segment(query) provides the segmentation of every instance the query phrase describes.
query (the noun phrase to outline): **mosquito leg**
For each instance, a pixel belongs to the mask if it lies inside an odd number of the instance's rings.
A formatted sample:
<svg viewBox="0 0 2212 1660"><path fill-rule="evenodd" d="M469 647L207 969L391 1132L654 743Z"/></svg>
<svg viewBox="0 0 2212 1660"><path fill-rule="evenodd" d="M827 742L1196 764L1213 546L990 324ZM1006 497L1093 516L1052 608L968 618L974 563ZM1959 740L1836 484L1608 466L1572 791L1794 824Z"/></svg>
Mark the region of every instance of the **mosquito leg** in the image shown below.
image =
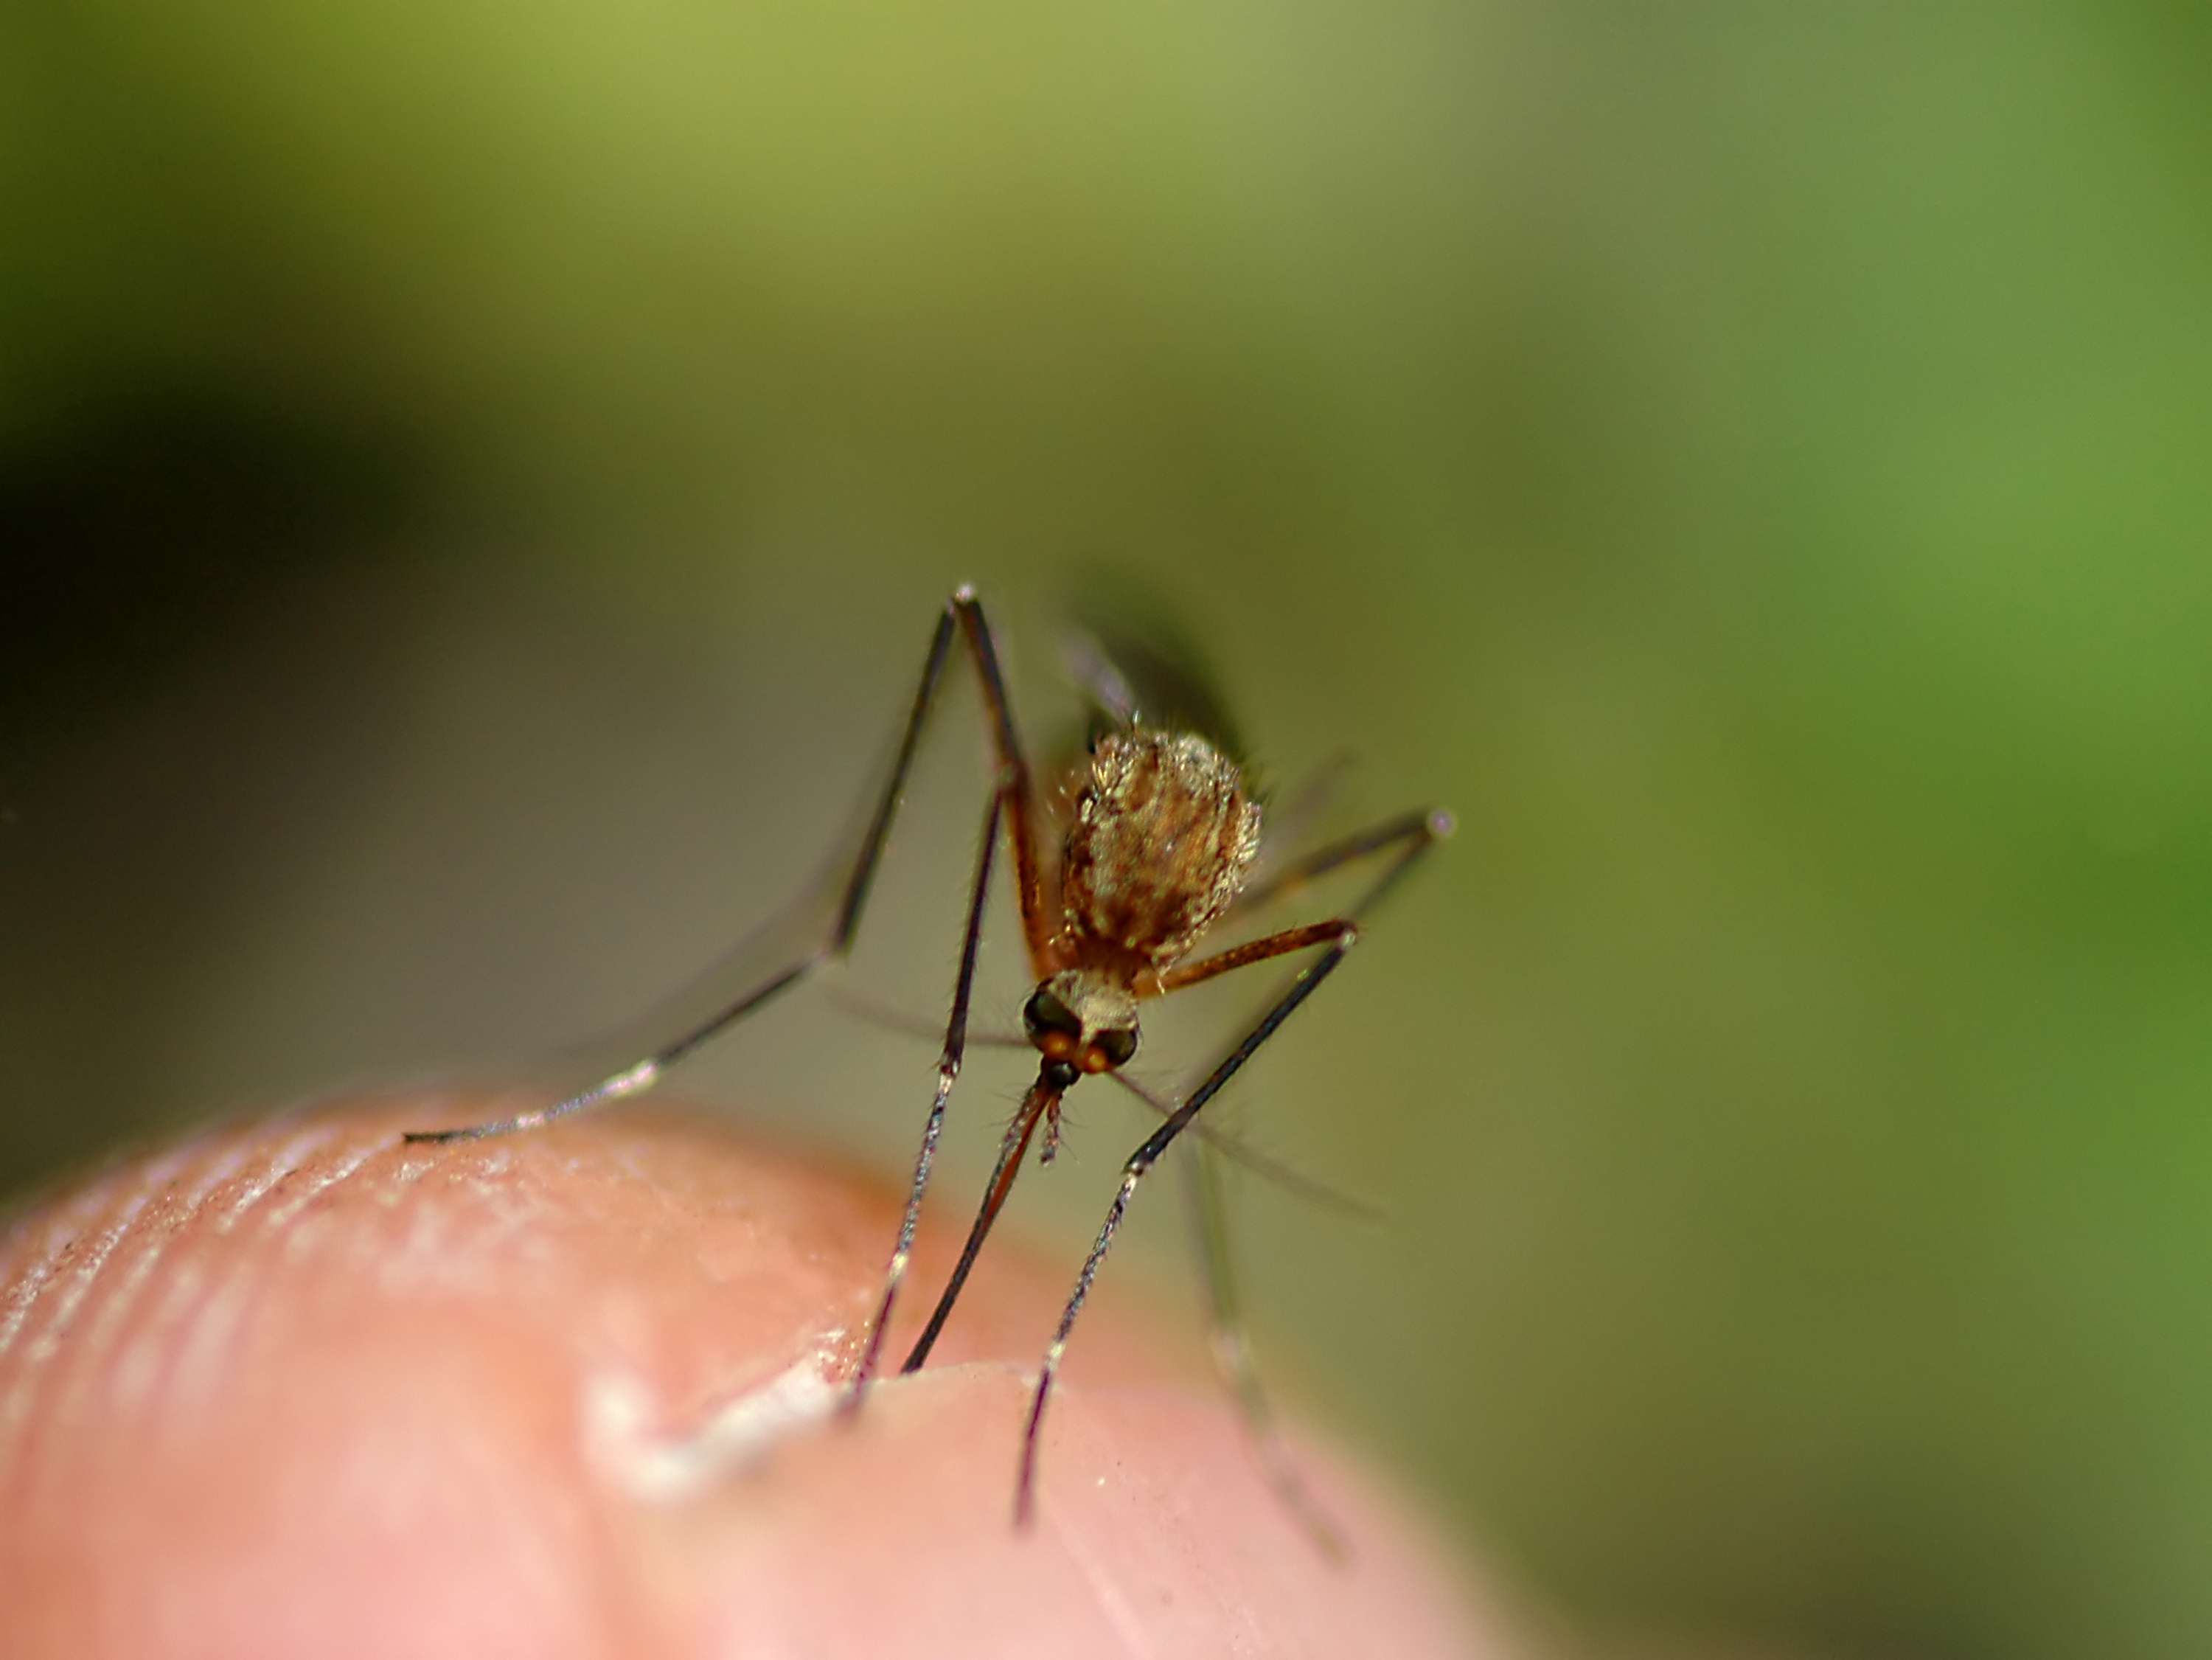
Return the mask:
<svg viewBox="0 0 2212 1660"><path fill-rule="evenodd" d="M924 1329L901 1367L902 1375L920 1370L939 1337L1006 1200L1039 1122L1059 1099L1058 1094L1039 1084L1031 1088L1006 1132L990 1183L960 1257Z"/></svg>
<svg viewBox="0 0 2212 1660"><path fill-rule="evenodd" d="M544 1109L471 1126L434 1131L410 1131L403 1134L403 1141L412 1144L444 1144L472 1140L533 1129L592 1107L639 1094L652 1087L666 1070L702 1044L811 974L830 958L827 952L816 953L784 970L719 1012L714 1019L638 1062Z"/></svg>
<svg viewBox="0 0 2212 1660"><path fill-rule="evenodd" d="M963 1063L974 981L1004 799L1003 788L994 787L986 812L963 939L961 957L938 1071L938 1079L895 1250L887 1269L880 1302L860 1358L848 1384L842 1408L848 1414L857 1412L873 1375L897 1295L910 1262L914 1237L944 1122L947 1102Z"/></svg>
<svg viewBox="0 0 2212 1660"><path fill-rule="evenodd" d="M1341 942L1347 946L1358 935L1358 923L1347 919L1335 919L1282 931L1170 970L1158 979L1156 994L1164 994L1185 989L1233 970L1322 944Z"/></svg>
<svg viewBox="0 0 2212 1660"><path fill-rule="evenodd" d="M972 588L963 586L953 594L946 614L957 622L977 672L1000 769L1014 867L1019 915L1033 977L1041 980L1059 965L1051 946L1054 929L1046 909L1042 864L1037 844L1031 773L1014 727L1012 705L988 624Z"/></svg>
<svg viewBox="0 0 2212 1660"><path fill-rule="evenodd" d="M1454 829L1449 814L1425 811L1406 815L1317 851L1239 899L1263 903L1292 891L1328 871L1395 848L1396 854L1345 917L1283 931L1172 970L1159 978L1153 990L1158 995L1184 989L1237 969L1356 933L1358 922L1390 891L1414 863Z"/></svg>
<svg viewBox="0 0 2212 1660"><path fill-rule="evenodd" d="M1287 896L1334 870L1394 849L1398 854L1348 914L1355 921L1364 916L1425 852L1453 833L1455 825L1449 812L1425 808L1395 817L1299 857L1286 867L1248 888L1239 897L1237 909L1243 911Z"/></svg>
<svg viewBox="0 0 2212 1660"><path fill-rule="evenodd" d="M1334 751L1300 780L1295 789L1279 800L1271 796L1265 803L1265 834L1258 858L1247 872L1248 884L1255 889L1272 878L1278 866L1285 862L1285 850L1304 847L1306 835L1344 795L1360 763L1357 752L1346 749ZM1294 853L1288 856L1294 860L1303 856Z"/></svg>
<svg viewBox="0 0 2212 1660"><path fill-rule="evenodd" d="M1041 867L1036 848L1030 774L1015 732L1003 676L979 599L965 587L952 595L937 622L890 770L841 892L833 923L822 943L799 960L773 973L682 1035L635 1063L546 1108L470 1127L405 1134L409 1143L444 1143L471 1140L532 1129L592 1107L638 1094L652 1087L668 1068L851 949L954 643L963 642L976 668L1000 767L999 789L1013 848L1026 941L1034 964L1048 956L1050 929L1044 918Z"/></svg>
<svg viewBox="0 0 2212 1660"><path fill-rule="evenodd" d="M1158 994L1181 990L1236 970L1318 945L1332 946L1324 957L1297 976L1246 1039L1233 1049L1129 1162L1122 1185L1046 1358L1024 1443L1017 1518L1025 1518L1031 1505L1037 1432L1066 1339L1138 1181L1162 1150L1357 941L1360 921L1420 857L1454 830L1449 814L1427 810L1405 814L1316 851L1242 896L1239 907L1283 897L1331 870L1394 849L1396 854L1345 917L1280 932L1172 970L1157 984ZM1215 1316L1215 1356L1243 1411L1268 1480L1327 1555L1338 1556L1342 1544L1288 1461L1237 1318L1219 1191L1202 1162L1200 1206L1212 1215L1201 1223L1209 1297ZM1249 1151L1199 1125L1200 1140L1246 1163ZM1278 1167L1261 1172L1299 1190L1314 1184ZM1149 1093L1115 1073L1118 1081L1150 1100ZM1324 1188L1317 1196L1333 1201L1337 1196Z"/></svg>
<svg viewBox="0 0 2212 1660"><path fill-rule="evenodd" d="M1126 1162L1121 1184L1083 1268L1042 1365L1023 1441L1016 1498L1016 1523L1027 1524L1033 1509L1036 1460L1042 1420L1072 1330L1139 1183L1173 1141L1206 1105L1342 961L1358 938L1357 927L1346 922L1322 956L1302 972L1237 1046Z"/></svg>
<svg viewBox="0 0 2212 1660"><path fill-rule="evenodd" d="M1210 1320L1210 1341L1217 1368L1237 1402L1256 1455L1270 1485L1327 1559L1340 1565L1350 1556L1341 1532L1316 1501L1297 1468L1260 1377L1243 1321L1219 1173L1212 1149L1202 1141L1190 1147L1185 1161Z"/></svg>
<svg viewBox="0 0 2212 1660"><path fill-rule="evenodd" d="M1059 966L1044 898L1042 870L1037 847L1031 775L1013 724L1012 707L988 623L972 590L963 587L954 594L947 613L957 621L976 668L1000 763L999 796L1012 845L1019 917L1033 975L1041 980ZM1007 1195L1038 1121L1054 1113L1060 1096L1040 1084L1031 1089L1002 1142L999 1162L962 1256L902 1371L909 1373L921 1366L942 1329ZM918 1171L916 1189L902 1235L901 1256L909 1250L922 1175ZM880 1319L872 1338L871 1365L885 1323Z"/></svg>

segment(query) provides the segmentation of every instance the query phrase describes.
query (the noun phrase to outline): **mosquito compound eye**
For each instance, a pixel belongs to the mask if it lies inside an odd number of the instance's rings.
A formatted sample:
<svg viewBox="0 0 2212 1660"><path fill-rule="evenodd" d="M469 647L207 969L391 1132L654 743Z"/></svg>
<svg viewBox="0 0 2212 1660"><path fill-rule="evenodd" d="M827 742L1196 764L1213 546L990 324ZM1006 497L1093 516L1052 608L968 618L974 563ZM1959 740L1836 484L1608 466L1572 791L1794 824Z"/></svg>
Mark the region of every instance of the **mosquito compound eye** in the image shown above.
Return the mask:
<svg viewBox="0 0 2212 1660"><path fill-rule="evenodd" d="M1096 1033L1085 1057L1086 1069L1099 1072L1119 1068L1133 1058L1138 1048L1138 1032L1133 1028L1106 1028ZM1097 1055L1100 1064L1095 1067L1090 1065L1091 1055Z"/></svg>
<svg viewBox="0 0 2212 1660"><path fill-rule="evenodd" d="M1046 1051L1048 1040L1057 1037L1066 1041L1066 1052L1054 1058L1066 1059L1072 1055L1083 1033L1079 1018L1048 988L1040 986L1024 1006L1023 1017L1025 1030L1032 1045Z"/></svg>

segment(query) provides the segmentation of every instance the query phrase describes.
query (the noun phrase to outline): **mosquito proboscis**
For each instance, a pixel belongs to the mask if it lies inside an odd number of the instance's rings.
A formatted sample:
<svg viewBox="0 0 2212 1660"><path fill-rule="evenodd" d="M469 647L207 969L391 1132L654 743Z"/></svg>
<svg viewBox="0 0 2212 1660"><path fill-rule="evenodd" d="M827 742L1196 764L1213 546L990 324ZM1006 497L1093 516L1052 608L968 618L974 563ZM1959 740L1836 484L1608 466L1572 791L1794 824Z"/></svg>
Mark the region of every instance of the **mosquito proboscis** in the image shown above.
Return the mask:
<svg viewBox="0 0 2212 1660"><path fill-rule="evenodd" d="M940 613L888 776L822 938L651 1053L549 1107L488 1123L408 1134L410 1142L450 1143L522 1131L647 1090L687 1055L851 950L949 660L962 648L977 673L995 763L966 905L962 946L932 1102L879 1301L842 1396L842 1410L857 1413L880 1365L882 1344L907 1274L951 1095L964 1060L978 957L998 848L1006 843L1033 986L1021 1016L1039 1068L1003 1137L994 1171L956 1266L901 1371L925 1365L1042 1126L1042 1162L1057 1151L1063 1098L1085 1077L1115 1076L1152 1104L1161 1122L1123 1164L1121 1183L1043 1355L1022 1437L1014 1502L1018 1525L1032 1518L1041 1427L1073 1330L1135 1194L1149 1172L1228 1083L1346 958L1374 903L1453 826L1448 814L1430 809L1403 814L1313 850L1253 879L1261 852L1261 811L1238 765L1215 739L1174 721L1152 725L1126 679L1102 654L1078 665L1106 720L1068 803L1054 859L1041 845L1042 810L988 623L973 589L961 587ZM1141 1005L1244 968L1304 952L1315 953L1245 1034L1181 1101L1161 1101L1120 1074L1139 1049ZM1269 1479L1326 1552L1338 1551L1337 1534L1299 1481L1277 1433L1239 1325L1213 1177L1203 1171L1197 1190L1217 1359L1246 1415ZM1346 866L1381 866L1349 909L1205 955L1199 947L1215 926Z"/></svg>

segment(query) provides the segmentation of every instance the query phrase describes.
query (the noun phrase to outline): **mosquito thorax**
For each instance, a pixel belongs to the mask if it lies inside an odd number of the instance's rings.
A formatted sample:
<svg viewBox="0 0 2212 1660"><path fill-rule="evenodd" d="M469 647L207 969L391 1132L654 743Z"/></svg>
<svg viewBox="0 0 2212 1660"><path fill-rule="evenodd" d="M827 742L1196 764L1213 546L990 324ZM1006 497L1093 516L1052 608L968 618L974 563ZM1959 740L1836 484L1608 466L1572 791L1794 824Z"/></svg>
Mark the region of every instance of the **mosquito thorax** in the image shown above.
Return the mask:
<svg viewBox="0 0 2212 1660"><path fill-rule="evenodd" d="M1105 735L1097 744L1066 832L1060 880L1067 933L1079 952L1123 956L1156 968L1182 958L1234 903L1260 847L1261 809L1246 794L1239 768L1202 737L1138 727Z"/></svg>
<svg viewBox="0 0 2212 1660"><path fill-rule="evenodd" d="M1076 969L1057 973L1037 987L1024 1006L1023 1018L1029 1040L1042 1056L1045 1081L1063 1091L1083 1076L1108 1073L1127 1062L1135 1054L1139 1037L1136 1000L1127 988L1098 970Z"/></svg>

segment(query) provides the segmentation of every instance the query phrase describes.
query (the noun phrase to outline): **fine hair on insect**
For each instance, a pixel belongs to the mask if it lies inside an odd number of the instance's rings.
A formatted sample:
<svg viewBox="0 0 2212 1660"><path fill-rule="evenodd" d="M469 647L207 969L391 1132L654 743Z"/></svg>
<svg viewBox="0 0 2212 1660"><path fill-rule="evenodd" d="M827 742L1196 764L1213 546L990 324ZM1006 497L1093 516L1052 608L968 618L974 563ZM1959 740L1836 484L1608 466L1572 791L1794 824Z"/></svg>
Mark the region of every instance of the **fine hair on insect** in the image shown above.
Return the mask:
<svg viewBox="0 0 2212 1660"><path fill-rule="evenodd" d="M1160 1122L1124 1163L1120 1183L1042 1358L1021 1438L1014 1505L1018 1525L1033 1517L1041 1428L1073 1328L1139 1186L1183 1132L1249 1164L1268 1162L1224 1138L1200 1116L1227 1084L1345 960L1373 905L1453 826L1448 814L1428 808L1396 816L1271 867L1261 865L1261 809L1215 721L1172 695L1148 710L1111 654L1087 648L1076 666L1102 718L1055 824L1042 804L1016 724L992 633L975 592L961 587L939 614L888 776L820 936L650 1053L548 1107L487 1123L408 1134L410 1142L450 1143L520 1132L647 1090L685 1056L850 952L950 660L963 653L978 678L994 760L933 1099L878 1302L841 1399L844 1413L858 1412L882 1361L882 1344L906 1277L951 1097L970 1041L970 1007L994 871L1002 840L1008 852L1032 988L1022 1008L1023 1040L1037 1055L1036 1072L1009 1125L961 1254L901 1371L921 1368L939 1338L1041 1128L1041 1163L1058 1149L1063 1099L1086 1078L1109 1077L1148 1103ZM1242 969L1304 953L1308 959L1247 1031L1179 1101L1160 1098L1122 1075L1139 1048L1144 1005ZM1213 1166L1200 1157L1195 1189L1217 1359L1245 1414L1268 1478L1325 1553L1340 1551L1337 1533L1307 1493L1283 1447L1241 1333ZM1366 887L1342 914L1267 933L1207 954L1203 941L1217 927L1346 868L1371 871ZM1124 660L1144 648L1116 642Z"/></svg>

